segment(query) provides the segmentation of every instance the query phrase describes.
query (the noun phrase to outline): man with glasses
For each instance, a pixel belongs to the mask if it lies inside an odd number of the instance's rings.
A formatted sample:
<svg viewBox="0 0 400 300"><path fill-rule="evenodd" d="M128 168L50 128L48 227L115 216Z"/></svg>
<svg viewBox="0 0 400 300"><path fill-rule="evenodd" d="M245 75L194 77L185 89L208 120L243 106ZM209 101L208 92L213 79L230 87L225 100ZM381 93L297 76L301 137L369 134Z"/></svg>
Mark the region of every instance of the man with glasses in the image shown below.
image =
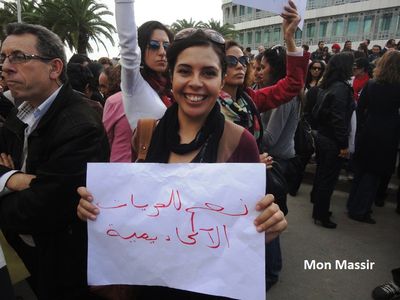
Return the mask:
<svg viewBox="0 0 400 300"><path fill-rule="evenodd" d="M23 103L9 115L0 131L0 226L7 240L20 256L31 275L28 282L39 299L90 299L87 294L86 271L86 227L76 218L76 209L79 198L75 188L85 183L86 163L93 161L104 161L108 159L108 143L99 117L71 87L67 80L66 71L66 59L63 44L58 36L42 26L12 23L6 27L6 38L3 42L0 54L0 62L4 79L14 98Z"/></svg>

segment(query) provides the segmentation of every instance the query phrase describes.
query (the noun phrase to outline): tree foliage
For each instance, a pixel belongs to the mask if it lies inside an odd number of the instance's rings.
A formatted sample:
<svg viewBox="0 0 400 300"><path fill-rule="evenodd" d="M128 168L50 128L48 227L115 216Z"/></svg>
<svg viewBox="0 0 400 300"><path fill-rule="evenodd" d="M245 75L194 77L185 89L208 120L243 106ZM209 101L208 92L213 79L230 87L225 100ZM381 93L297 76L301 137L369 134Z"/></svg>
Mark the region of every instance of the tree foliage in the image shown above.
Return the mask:
<svg viewBox="0 0 400 300"><path fill-rule="evenodd" d="M38 24L45 26L57 34L61 39L72 51L83 54L94 51L89 41L93 41L98 50L100 43L105 49L104 37L110 41L113 46L115 44L112 35L116 30L114 26L103 19L104 16L113 15L108 9L106 5L99 3L95 0L36 0L21 0L21 10L22 20L27 23ZM17 21L17 9L15 3L2 0L0 2L4 4L4 8L0 8L0 22L3 29L6 24ZM2 31L1 39L5 38Z"/></svg>
<svg viewBox="0 0 400 300"><path fill-rule="evenodd" d="M225 38L226 39L234 39L236 36L236 32L234 28L234 25L228 23L221 25L221 22L213 19L211 19L206 23L202 21L197 21L199 22L194 21L191 17L190 20L183 19L179 19L170 26L170 28L175 35L178 32L183 29L190 28L207 28L212 29L222 34Z"/></svg>
<svg viewBox="0 0 400 300"><path fill-rule="evenodd" d="M183 29L190 28L200 28L204 27L204 23L201 21L196 22L190 18L190 20L183 19L179 19L175 22L171 24L170 28L174 34L178 32Z"/></svg>
<svg viewBox="0 0 400 300"><path fill-rule="evenodd" d="M213 19L211 19L207 22L209 23L203 23L205 24L204 27L207 28L212 29L218 32L223 35L225 39L235 39L236 35L236 33L234 25L227 23L221 25L221 22Z"/></svg>

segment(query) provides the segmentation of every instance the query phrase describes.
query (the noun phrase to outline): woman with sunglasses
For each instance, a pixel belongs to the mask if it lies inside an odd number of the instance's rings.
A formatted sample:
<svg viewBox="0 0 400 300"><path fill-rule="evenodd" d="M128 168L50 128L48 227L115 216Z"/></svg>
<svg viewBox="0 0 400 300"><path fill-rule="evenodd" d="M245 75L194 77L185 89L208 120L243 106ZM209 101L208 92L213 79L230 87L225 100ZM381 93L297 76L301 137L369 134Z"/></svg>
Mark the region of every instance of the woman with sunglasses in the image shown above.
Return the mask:
<svg viewBox="0 0 400 300"><path fill-rule="evenodd" d="M207 163L226 162L259 162L258 149L254 137L244 128L224 119L217 101L222 86L225 73L225 64L224 41L223 37L213 30L203 29L185 29L177 34L174 41L167 52L169 67L172 77L172 88L175 101L168 109L155 128L147 154L145 162L176 163L203 162ZM266 240L270 241L286 228L287 224L283 214L275 203L272 195L267 195L258 202L256 209L262 213L255 219L256 229L260 232L267 232ZM217 297L162 287L137 287L137 299L222 299ZM92 204L93 198L86 189L81 187L79 191L81 198L78 208L78 216L83 220L95 220L99 210Z"/></svg>
<svg viewBox="0 0 400 300"><path fill-rule="evenodd" d="M316 129L311 114L312 109L315 104L318 91L318 84L324 74L326 65L322 60L313 60L310 64L308 68L303 97L304 101L302 104L301 113L301 119L296 133L295 140L296 156L298 160L297 172L292 178L292 186L289 190L289 195L296 196L304 177L306 166L314 153L310 147L301 147L302 143L304 143L304 135L303 130L310 132L311 129ZM316 132L315 130L311 134L315 139Z"/></svg>
<svg viewBox="0 0 400 300"><path fill-rule="evenodd" d="M226 60L228 67L223 89L219 99L225 117L249 130L256 137L259 146L261 144L262 130L258 113L264 112L291 100L291 99L299 94L304 85L304 78L306 73L309 53L305 53L300 49L296 48L294 37L300 18L297 12L295 4L289 0L289 6L285 7L285 13L281 15L284 19L283 24L284 37L287 45L287 75L275 84L267 87L255 90L248 88L243 88L246 72L249 62L238 44L234 42L227 42L225 48ZM275 51L280 51L277 47Z"/></svg>
<svg viewBox="0 0 400 300"><path fill-rule="evenodd" d="M352 89L348 82L352 75L352 68L354 60L354 56L348 52L333 55L329 62L324 75L318 86L321 90L317 93L316 102L312 110L312 116L317 127L318 132L315 140L317 166L311 193L311 201L314 205L312 214L315 224L321 224L323 227L333 229L337 227L337 224L331 221L329 208L332 194L336 185L343 162L349 157L349 136L351 129L351 117L355 106Z"/></svg>
<svg viewBox="0 0 400 300"><path fill-rule="evenodd" d="M149 21L143 24L137 30L135 19L133 5L134 0L122 2L115 0L115 6L116 22L121 50L121 58L120 63L122 67L121 74L121 87L123 98L125 113L132 129L136 128L137 120L146 117L161 118L165 111L165 107L171 105L172 102L171 85L167 70L167 66L166 51L173 39L173 34L166 26L157 21Z"/></svg>
<svg viewBox="0 0 400 300"><path fill-rule="evenodd" d="M304 91L305 89L305 93L313 87L316 86L322 77L324 73L325 69L325 63L319 60L313 60L310 64L308 68Z"/></svg>

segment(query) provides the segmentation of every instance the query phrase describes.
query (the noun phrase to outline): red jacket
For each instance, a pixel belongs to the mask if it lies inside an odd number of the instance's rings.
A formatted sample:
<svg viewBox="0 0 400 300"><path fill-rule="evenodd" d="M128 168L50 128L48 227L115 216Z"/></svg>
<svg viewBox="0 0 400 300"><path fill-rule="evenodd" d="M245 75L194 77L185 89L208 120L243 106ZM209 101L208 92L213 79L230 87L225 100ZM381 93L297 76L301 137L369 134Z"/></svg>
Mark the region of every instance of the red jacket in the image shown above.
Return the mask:
<svg viewBox="0 0 400 300"><path fill-rule="evenodd" d="M304 86L310 54L305 52L302 56L287 56L287 73L286 77L278 81L275 85L255 90L248 88L245 90L253 100L260 113L264 112L277 107L282 104L288 102L298 95Z"/></svg>
<svg viewBox="0 0 400 300"><path fill-rule="evenodd" d="M369 77L367 73L365 73L365 74L359 77L355 77L353 82L354 98L355 101L358 102L361 91L364 87L370 78Z"/></svg>

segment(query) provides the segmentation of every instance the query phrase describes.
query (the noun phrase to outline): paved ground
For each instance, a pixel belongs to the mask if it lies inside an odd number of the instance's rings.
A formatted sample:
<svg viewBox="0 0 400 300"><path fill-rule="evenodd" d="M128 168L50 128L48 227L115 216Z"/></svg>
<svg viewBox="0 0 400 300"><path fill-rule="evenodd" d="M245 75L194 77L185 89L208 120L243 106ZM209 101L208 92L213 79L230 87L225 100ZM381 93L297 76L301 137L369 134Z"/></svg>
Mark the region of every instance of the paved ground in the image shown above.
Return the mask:
<svg viewBox="0 0 400 300"><path fill-rule="evenodd" d="M289 197L288 201L289 211L288 217L289 225L287 231L282 234L281 239L284 265L280 280L270 291L267 296L268 300L317 300L321 299L344 300L362 300L371 299L371 292L374 287L391 279L390 269L400 266L400 215L395 213L395 191L398 183L396 178L392 180L386 205L382 208L374 207L374 218L378 221L376 225L365 224L353 221L347 218L345 211L345 204L347 197L347 191L350 186L349 182L344 178L339 182L338 187L332 198L333 220L338 223L337 229L331 230L313 224L311 217L312 206L309 201L309 194L311 187L312 174L310 172L296 197ZM335 270L335 260L345 260L353 262L368 260L375 263L373 270ZM304 270L304 260L315 260L319 262L332 262L332 270ZM15 286L17 295L22 296L24 300L37 300L32 294L24 280Z"/></svg>
<svg viewBox="0 0 400 300"><path fill-rule="evenodd" d="M386 281L392 280L390 270L396 267L400 267L400 215L395 213L395 188L397 188L397 179L391 183L386 206L381 208L373 207L373 216L378 223L374 225L360 223L349 219L345 212L345 205L348 195L347 191L350 186L348 180L344 179L339 182L338 190L333 195L331 205L334 221L338 223L338 227L333 230L314 225L311 218L312 206L309 200L309 193L312 187L310 183L303 183L298 196L288 198L289 212L288 216L289 228L281 235L281 242L284 265L280 280L270 291L266 297L270 300L287 300L291 299L314 300L320 299L347 300L359 300L372 299L371 292L374 287ZM373 270L335 270L334 260L365 261L375 262ZM332 270L304 270L304 260L313 260L332 263Z"/></svg>

